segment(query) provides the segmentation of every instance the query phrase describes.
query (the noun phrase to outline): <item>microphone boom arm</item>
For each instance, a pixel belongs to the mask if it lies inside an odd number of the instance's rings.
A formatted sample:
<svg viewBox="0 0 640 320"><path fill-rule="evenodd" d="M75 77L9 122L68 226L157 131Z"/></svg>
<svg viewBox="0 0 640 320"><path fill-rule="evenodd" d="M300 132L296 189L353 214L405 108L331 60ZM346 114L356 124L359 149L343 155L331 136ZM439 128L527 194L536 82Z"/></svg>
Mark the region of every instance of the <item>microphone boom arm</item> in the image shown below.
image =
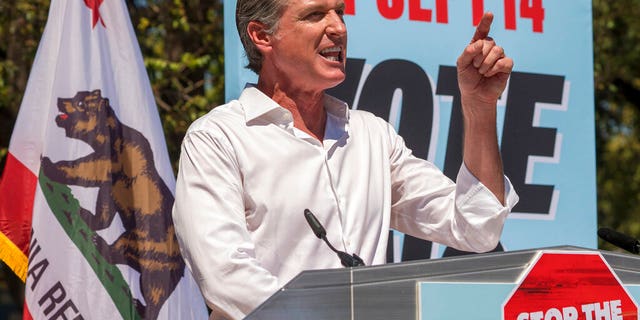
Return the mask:
<svg viewBox="0 0 640 320"><path fill-rule="evenodd" d="M304 212L305 218L316 236L324 241L328 245L330 249L338 255L340 259L343 266L348 267L365 266L364 261L358 256L355 253L351 255L345 252L338 250L327 240L326 235L326 231L322 225L313 214L309 209L305 209Z"/></svg>

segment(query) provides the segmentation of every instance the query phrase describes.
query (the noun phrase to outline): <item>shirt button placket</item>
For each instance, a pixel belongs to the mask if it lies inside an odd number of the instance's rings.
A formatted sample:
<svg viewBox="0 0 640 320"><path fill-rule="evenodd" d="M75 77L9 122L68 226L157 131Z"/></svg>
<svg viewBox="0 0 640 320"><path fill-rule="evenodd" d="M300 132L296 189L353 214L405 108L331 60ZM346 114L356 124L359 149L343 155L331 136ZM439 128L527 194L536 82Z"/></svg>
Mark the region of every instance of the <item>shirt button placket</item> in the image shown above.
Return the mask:
<svg viewBox="0 0 640 320"><path fill-rule="evenodd" d="M340 196L339 191L338 193L337 185L330 169L329 161L328 157L328 153L323 149L325 170L329 180L329 191L333 197L336 205L338 217L340 222L340 230L336 230L340 232L340 238L344 248L348 247L344 237L344 217L345 203L344 198Z"/></svg>

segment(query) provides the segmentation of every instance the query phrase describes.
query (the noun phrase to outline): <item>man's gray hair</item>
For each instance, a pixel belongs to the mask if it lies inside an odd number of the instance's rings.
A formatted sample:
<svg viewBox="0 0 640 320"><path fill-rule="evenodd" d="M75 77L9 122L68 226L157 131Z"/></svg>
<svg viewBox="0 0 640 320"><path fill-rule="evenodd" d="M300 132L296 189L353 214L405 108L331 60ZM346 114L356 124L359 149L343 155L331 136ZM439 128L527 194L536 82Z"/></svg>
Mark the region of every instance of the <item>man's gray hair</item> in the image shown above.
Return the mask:
<svg viewBox="0 0 640 320"><path fill-rule="evenodd" d="M266 32L273 35L277 29L279 20L283 12L288 0L238 0L236 8L236 24L240 38L248 59L248 64L246 67L258 74L262 66L263 57L249 36L247 29L249 22L253 21L257 21L265 25L267 29Z"/></svg>

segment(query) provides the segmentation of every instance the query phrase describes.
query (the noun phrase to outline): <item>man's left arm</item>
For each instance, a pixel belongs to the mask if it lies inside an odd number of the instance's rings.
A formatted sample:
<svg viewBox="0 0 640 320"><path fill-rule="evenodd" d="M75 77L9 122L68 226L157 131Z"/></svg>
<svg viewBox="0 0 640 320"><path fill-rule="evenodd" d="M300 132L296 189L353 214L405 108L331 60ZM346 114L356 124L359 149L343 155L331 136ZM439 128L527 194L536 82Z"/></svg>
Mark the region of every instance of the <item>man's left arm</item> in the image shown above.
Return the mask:
<svg viewBox="0 0 640 320"><path fill-rule="evenodd" d="M505 56L503 48L496 45L495 41L488 36L493 17L492 13L485 13L481 20L471 41L457 60L458 79L460 90L464 121L464 163L471 173L494 194L501 203L505 204L505 188L503 171L497 136L496 110L497 101L505 88L513 66L513 60Z"/></svg>

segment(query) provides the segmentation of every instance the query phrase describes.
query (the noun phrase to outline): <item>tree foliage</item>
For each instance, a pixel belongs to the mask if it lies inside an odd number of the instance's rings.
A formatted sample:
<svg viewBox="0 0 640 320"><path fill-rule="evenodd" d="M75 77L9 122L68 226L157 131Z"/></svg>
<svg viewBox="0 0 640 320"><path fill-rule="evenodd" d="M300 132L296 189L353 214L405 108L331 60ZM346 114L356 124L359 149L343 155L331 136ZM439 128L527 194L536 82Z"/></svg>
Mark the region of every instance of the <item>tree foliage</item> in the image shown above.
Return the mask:
<svg viewBox="0 0 640 320"><path fill-rule="evenodd" d="M596 135L598 194L598 221L600 226L608 227L640 238L640 93L640 18L640 0L623 0L615 1L593 0L594 58L596 119ZM613 249L608 244L600 243L602 248Z"/></svg>

